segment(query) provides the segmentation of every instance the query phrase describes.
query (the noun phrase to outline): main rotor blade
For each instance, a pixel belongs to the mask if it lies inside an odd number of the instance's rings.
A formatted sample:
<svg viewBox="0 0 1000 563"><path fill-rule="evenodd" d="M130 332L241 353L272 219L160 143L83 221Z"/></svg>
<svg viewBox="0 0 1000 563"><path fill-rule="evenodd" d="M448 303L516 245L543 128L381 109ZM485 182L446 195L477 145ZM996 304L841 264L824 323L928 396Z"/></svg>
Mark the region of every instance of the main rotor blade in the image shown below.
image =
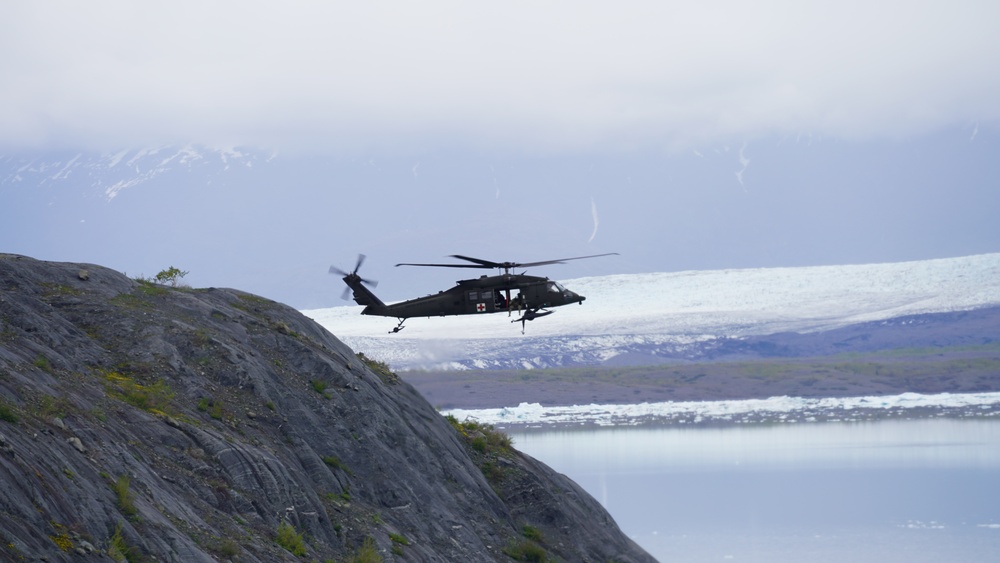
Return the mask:
<svg viewBox="0 0 1000 563"><path fill-rule="evenodd" d="M618 253L611 252L613 253L608 253L576 257L558 259L545 261L526 263L518 263L513 267L529 267L554 264L561 264L567 261L614 255L618 255Z"/></svg>
<svg viewBox="0 0 1000 563"><path fill-rule="evenodd" d="M469 257L461 255L450 255L452 257L467 261L472 262L479 265L479 267L491 268L499 268L504 267L504 264L486 260Z"/></svg>
<svg viewBox="0 0 1000 563"><path fill-rule="evenodd" d="M575 257L541 261L524 263L518 262L507 262L499 263L461 255L452 255L452 257L476 263L481 265L480 267L511 269L518 268L557 264L561 264L569 260L574 260L604 256L618 253L607 253L603 254Z"/></svg>
<svg viewBox="0 0 1000 563"><path fill-rule="evenodd" d="M504 262L500 263L461 255L451 255L451 257L471 262L474 264L448 264L426 263L400 263L395 266L444 267L451 268L501 269L508 270L524 267L530 267L557 264L562 264L567 261L613 255L617 255L619 253L606 253L594 255L584 256L542 261L524 263L514 262Z"/></svg>
<svg viewBox="0 0 1000 563"><path fill-rule="evenodd" d="M494 269L494 266L463 264L438 264L416 263L400 263L395 265L396 267L403 266L411 266L434 267L464 268Z"/></svg>

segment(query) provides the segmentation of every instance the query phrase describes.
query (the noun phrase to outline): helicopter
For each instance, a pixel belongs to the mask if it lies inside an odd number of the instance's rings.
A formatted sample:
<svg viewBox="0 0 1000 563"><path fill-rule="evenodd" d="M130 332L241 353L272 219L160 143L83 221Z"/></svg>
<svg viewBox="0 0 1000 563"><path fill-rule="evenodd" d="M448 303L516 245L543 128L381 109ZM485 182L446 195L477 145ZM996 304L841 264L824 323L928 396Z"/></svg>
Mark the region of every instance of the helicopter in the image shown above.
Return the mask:
<svg viewBox="0 0 1000 563"><path fill-rule="evenodd" d="M355 302L366 307L361 314L398 318L399 324L388 333L397 333L403 329L407 318L482 314L507 312L509 316L520 315L510 323L521 322L523 335L526 322L554 313L549 308L576 303L582 304L585 297L567 289L557 282L544 277L513 273L515 269L564 263L568 261L614 255L618 253L607 253L594 255L524 263L514 262L497 262L459 255L450 255L469 264L400 263L395 266L491 269L501 270L501 274L457 281L455 286L435 294L386 305L367 286L376 287L378 282L360 277L358 271L367 257L361 253L354 268L350 273L331 265L329 273L341 276L347 285L341 298L347 300L352 294Z"/></svg>

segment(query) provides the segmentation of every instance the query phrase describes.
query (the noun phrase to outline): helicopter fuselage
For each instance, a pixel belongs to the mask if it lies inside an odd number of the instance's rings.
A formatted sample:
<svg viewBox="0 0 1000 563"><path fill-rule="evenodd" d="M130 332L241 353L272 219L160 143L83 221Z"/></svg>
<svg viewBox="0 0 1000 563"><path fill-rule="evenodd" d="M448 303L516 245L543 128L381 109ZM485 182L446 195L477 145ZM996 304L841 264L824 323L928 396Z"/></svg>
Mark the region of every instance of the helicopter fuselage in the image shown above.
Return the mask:
<svg viewBox="0 0 1000 563"><path fill-rule="evenodd" d="M512 273L515 269L564 263L568 261L612 255L617 253L602 254L531 262L497 262L461 255L450 255L467 263L400 263L395 266L496 269L501 270L502 274L456 281L456 286L436 294L385 305L366 285L376 286L378 282L360 277L358 272L365 259L363 254L359 255L353 271L348 272L331 265L329 272L341 276L347 287L342 297L346 300L351 292L355 302L365 307L361 314L398 318L400 322L390 333L396 333L403 329L404 322L407 318L482 314L502 312L519 315L512 323L521 322L523 334L525 322L551 314L550 308L585 301L584 297L545 277Z"/></svg>
<svg viewBox="0 0 1000 563"><path fill-rule="evenodd" d="M354 292L354 301L366 306L362 314L400 318L445 316L505 312L532 311L575 303L582 303L586 298L565 288L557 282L544 277L521 274L504 274L457 281L455 286L439 293L387 305L377 299L373 301L371 292L360 283L352 284L350 279L345 280Z"/></svg>

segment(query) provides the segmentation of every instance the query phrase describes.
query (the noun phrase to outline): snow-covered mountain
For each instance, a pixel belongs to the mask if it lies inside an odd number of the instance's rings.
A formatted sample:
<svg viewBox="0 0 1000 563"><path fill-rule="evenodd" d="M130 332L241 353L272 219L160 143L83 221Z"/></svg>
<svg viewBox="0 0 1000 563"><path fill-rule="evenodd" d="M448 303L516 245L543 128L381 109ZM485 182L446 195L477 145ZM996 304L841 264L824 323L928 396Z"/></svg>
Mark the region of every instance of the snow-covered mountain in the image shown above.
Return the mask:
<svg viewBox="0 0 1000 563"><path fill-rule="evenodd" d="M185 145L143 148L110 152L75 152L41 155L16 154L0 155L0 186L19 186L59 188L66 185L75 191L86 191L111 201L124 190L182 173L191 178L190 172L197 172L201 182L203 174L206 182L225 174L231 167L250 168L256 163L269 161L275 155L246 149L228 148L210 148Z"/></svg>
<svg viewBox="0 0 1000 563"><path fill-rule="evenodd" d="M405 332L388 335L396 320L360 315L361 307L340 307L303 311L352 347L386 361L398 369L531 368L608 363L649 363L695 359L746 352L748 342L759 342L764 335L831 334L858 326L879 327L926 323L928 316L1000 306L1000 253L965 257L900 263L816 267L698 271L593 277L564 281L564 285L588 298L581 306L566 306L555 310L556 314L528 323L526 334L504 314L407 320ZM992 317L978 321L999 329Z"/></svg>

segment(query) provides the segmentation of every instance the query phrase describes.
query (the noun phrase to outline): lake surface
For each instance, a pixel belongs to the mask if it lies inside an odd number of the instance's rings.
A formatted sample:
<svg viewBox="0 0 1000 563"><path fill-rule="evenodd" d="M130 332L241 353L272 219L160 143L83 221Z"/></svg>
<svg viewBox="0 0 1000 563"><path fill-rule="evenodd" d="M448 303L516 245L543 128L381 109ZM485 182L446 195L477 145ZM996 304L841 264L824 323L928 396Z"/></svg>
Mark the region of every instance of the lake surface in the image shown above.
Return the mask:
<svg viewBox="0 0 1000 563"><path fill-rule="evenodd" d="M785 424L687 428L614 428L590 430L510 431L515 447L574 479L607 508L624 532L661 561L833 561L877 562L1000 561L1000 421L988 419L935 419L852 423Z"/></svg>

